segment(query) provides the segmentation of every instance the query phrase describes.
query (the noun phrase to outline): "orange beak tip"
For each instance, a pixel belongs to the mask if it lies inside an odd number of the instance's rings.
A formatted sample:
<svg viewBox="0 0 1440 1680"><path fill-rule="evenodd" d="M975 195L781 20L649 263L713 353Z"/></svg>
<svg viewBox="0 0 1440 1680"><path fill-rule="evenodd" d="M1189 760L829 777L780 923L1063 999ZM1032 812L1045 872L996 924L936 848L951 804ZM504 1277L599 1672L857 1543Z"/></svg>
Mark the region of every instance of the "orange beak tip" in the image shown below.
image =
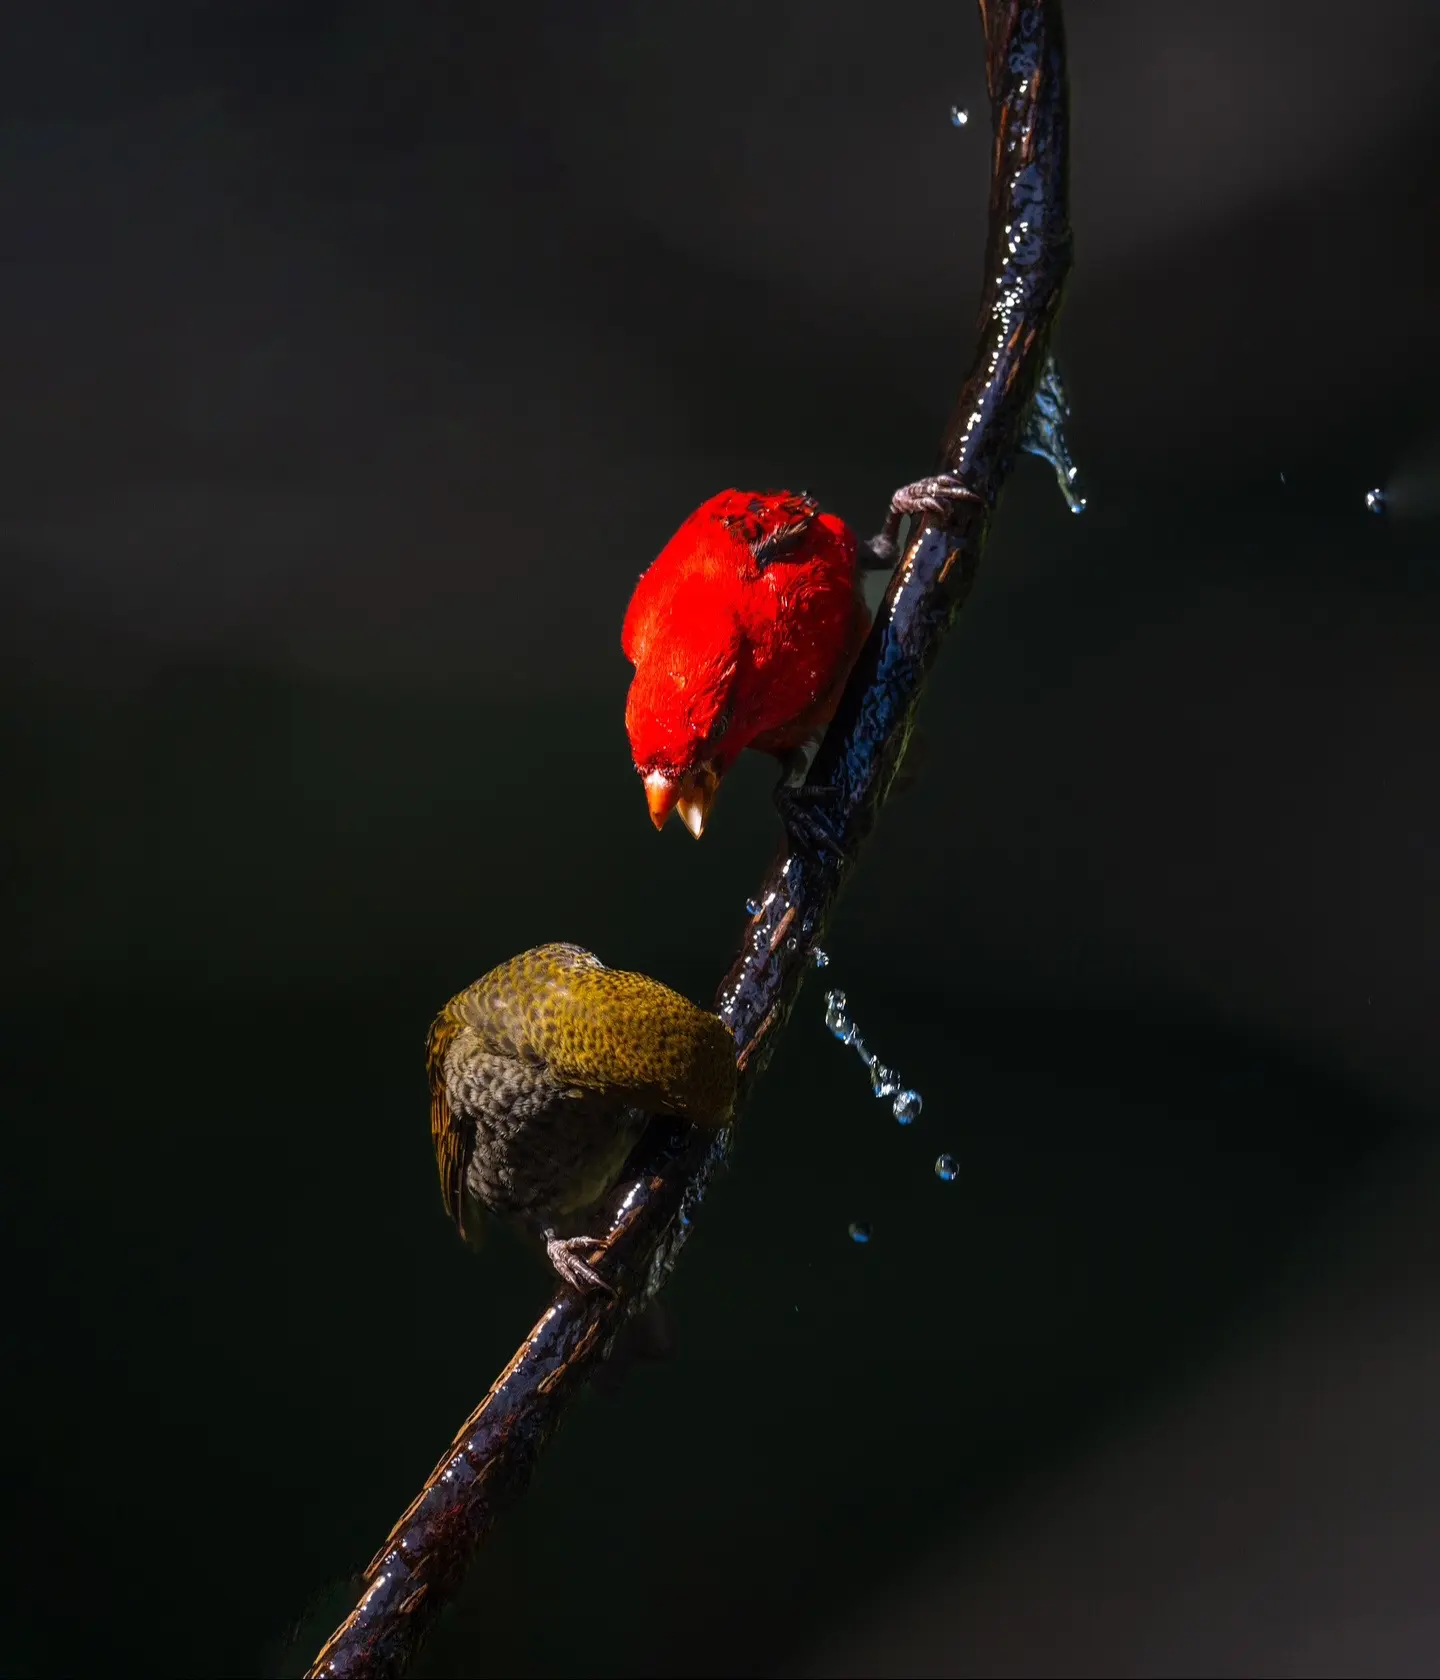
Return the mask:
<svg viewBox="0 0 1440 1680"><path fill-rule="evenodd" d="M672 811L676 811L687 830L697 839L702 836L718 786L719 776L710 766L703 766L697 770L673 777L658 770L652 770L643 776L647 802L653 824L661 830Z"/></svg>
<svg viewBox="0 0 1440 1680"><path fill-rule="evenodd" d="M672 810L676 807L680 794L679 787L672 779L657 771L653 771L643 777L647 803L653 825L658 830L662 830Z"/></svg>
<svg viewBox="0 0 1440 1680"><path fill-rule="evenodd" d="M676 808L681 820L694 838L698 840L703 835L706 817L706 808L699 799L682 798L678 800Z"/></svg>

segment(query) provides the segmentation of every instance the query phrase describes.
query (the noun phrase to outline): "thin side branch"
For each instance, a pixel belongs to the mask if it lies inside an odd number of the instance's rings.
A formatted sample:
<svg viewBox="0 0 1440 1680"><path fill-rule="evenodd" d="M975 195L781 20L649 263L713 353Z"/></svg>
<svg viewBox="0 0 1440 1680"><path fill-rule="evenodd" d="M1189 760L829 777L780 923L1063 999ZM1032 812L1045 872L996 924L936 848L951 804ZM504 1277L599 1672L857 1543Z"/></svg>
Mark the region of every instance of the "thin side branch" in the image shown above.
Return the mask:
<svg viewBox="0 0 1440 1680"><path fill-rule="evenodd" d="M769 868L739 955L720 988L717 1007L736 1035L742 1102L767 1061L801 987L809 955L890 790L927 674L976 574L994 505L1013 460L1072 260L1068 210L1068 100L1060 0L980 0L994 134L989 225L977 355L944 436L940 462L981 499L960 503L950 524L928 523L912 534L831 727L809 774L812 784L836 790L830 815L845 839L846 859L832 866L782 852ZM363 1597L313 1661L311 1677L403 1675L500 1510L523 1490L541 1450L595 1362L604 1356L626 1319L664 1283L713 1175L728 1153L729 1133L706 1143L669 1124L655 1123L643 1143L641 1175L628 1185L612 1224L608 1262L617 1297L558 1292L369 1565Z"/></svg>

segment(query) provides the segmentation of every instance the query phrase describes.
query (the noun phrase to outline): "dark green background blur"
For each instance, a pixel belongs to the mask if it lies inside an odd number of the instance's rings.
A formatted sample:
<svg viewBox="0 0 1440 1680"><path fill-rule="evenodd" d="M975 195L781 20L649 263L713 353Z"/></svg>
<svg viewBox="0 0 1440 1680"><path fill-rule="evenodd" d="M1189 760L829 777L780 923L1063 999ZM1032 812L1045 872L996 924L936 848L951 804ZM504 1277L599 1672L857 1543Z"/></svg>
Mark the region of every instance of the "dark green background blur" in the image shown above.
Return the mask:
<svg viewBox="0 0 1440 1680"><path fill-rule="evenodd" d="M526 7L524 16L372 4L21 6L0 27L3 679L4 1049L10 1261L3 1672L296 1673L347 1607L360 1569L548 1296L547 1275L503 1235L472 1257L444 1218L428 1148L421 1043L436 1006L500 958L560 937L708 999L778 833L763 762L736 770L703 844L651 831L624 741L619 621L633 580L695 501L725 485L801 484L868 529L894 483L926 470L971 349L988 169L979 30L969 6ZM824 1026L813 980L669 1289L675 1353L584 1399L427 1650L426 1674L597 1674L865 1672L1436 1672L1440 1641L1421 1564L1440 1540L1435 1245L1384 1246L1436 1193L1436 566L1434 9L1386 0L1358 36L1348 7L1106 3L1072 7L1077 264L1060 339L1089 511L1073 520L1038 462L1017 466L976 591L926 698L924 780L889 809L825 944L868 1042L925 1094L923 1120L901 1132ZM1157 1495L1138 1524L1110 1497L1105 1456L1166 1428L1246 1360L1207 1489L1203 1534ZM1272 1581L1276 1509L1360 1548L1368 1566ZM1370 1355L1341 1349L1326 1302L1367 1326L1408 1305L1379 1402ZM1064 1545L1025 1540L1057 1488L1097 1464L1088 1515ZM1296 1403L1273 1361L1305 1313L1315 1351ZM1309 1405L1358 1382L1353 1422L1307 1433ZM1360 1544L1395 1488L1415 1494L1414 1519ZM1003 1537L1016 1561L1007 1592L978 1589ZM1256 1613L1214 1634L1224 1592ZM1322 1606L1339 1631L1298 1656ZM1074 1573L1103 1554L1103 1591Z"/></svg>

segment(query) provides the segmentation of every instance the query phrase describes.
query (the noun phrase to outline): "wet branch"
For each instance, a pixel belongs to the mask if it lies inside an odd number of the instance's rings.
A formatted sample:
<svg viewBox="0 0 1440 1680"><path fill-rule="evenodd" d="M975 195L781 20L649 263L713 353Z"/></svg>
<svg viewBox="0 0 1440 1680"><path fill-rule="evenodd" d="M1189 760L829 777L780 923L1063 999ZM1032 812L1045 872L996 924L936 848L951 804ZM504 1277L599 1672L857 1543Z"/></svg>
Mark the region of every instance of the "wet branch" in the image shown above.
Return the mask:
<svg viewBox="0 0 1440 1680"><path fill-rule="evenodd" d="M978 0L985 36L994 146L978 352L942 440L940 463L982 499L960 503L952 520L913 530L831 728L809 773L812 785L834 789L830 815L846 841L843 863L777 855L767 874L739 955L719 989L717 1006L737 1037L742 1103L777 1041L806 973L807 959L888 795L927 674L976 574L996 500L1013 462L1072 258L1068 210L1068 103L1060 0ZM642 1143L640 1176L627 1186L611 1229L607 1273L618 1285L615 1299L559 1291L455 1440L365 1573L363 1597L313 1661L310 1676L398 1676L405 1672L499 1511L523 1491L538 1455L594 1364L603 1357L628 1317L662 1285L729 1142L728 1132L708 1141L658 1121Z"/></svg>

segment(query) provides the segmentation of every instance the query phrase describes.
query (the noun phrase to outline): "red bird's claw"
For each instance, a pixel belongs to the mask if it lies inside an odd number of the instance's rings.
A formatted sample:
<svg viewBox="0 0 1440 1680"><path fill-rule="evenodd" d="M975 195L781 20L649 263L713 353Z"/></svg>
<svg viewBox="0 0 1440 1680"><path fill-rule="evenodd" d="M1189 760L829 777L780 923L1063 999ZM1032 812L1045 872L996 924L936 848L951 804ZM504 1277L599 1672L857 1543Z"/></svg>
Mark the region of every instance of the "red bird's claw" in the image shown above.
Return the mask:
<svg viewBox="0 0 1440 1680"><path fill-rule="evenodd" d="M585 1236L562 1239L550 1232L546 1232L546 1252L551 1265L560 1277L581 1295L598 1290L613 1296L617 1292L582 1256L585 1252L605 1247L602 1239Z"/></svg>
<svg viewBox="0 0 1440 1680"><path fill-rule="evenodd" d="M889 569L899 558L898 536L901 519L907 515L913 518L922 515L946 519L957 503L963 501L983 502L983 497L964 486L955 474L943 473L903 486L894 493L883 529L863 547L871 569Z"/></svg>
<svg viewBox="0 0 1440 1680"><path fill-rule="evenodd" d="M897 518L902 515L916 516L923 513L941 517L951 512L955 503L966 500L980 502L983 498L963 485L955 475L947 473L926 478L900 488L892 496L890 513Z"/></svg>
<svg viewBox="0 0 1440 1680"><path fill-rule="evenodd" d="M816 861L822 861L822 853L828 850L838 862L846 856L844 841L825 806L835 798L834 787L805 784L797 787L783 782L776 788L774 796L792 846Z"/></svg>

